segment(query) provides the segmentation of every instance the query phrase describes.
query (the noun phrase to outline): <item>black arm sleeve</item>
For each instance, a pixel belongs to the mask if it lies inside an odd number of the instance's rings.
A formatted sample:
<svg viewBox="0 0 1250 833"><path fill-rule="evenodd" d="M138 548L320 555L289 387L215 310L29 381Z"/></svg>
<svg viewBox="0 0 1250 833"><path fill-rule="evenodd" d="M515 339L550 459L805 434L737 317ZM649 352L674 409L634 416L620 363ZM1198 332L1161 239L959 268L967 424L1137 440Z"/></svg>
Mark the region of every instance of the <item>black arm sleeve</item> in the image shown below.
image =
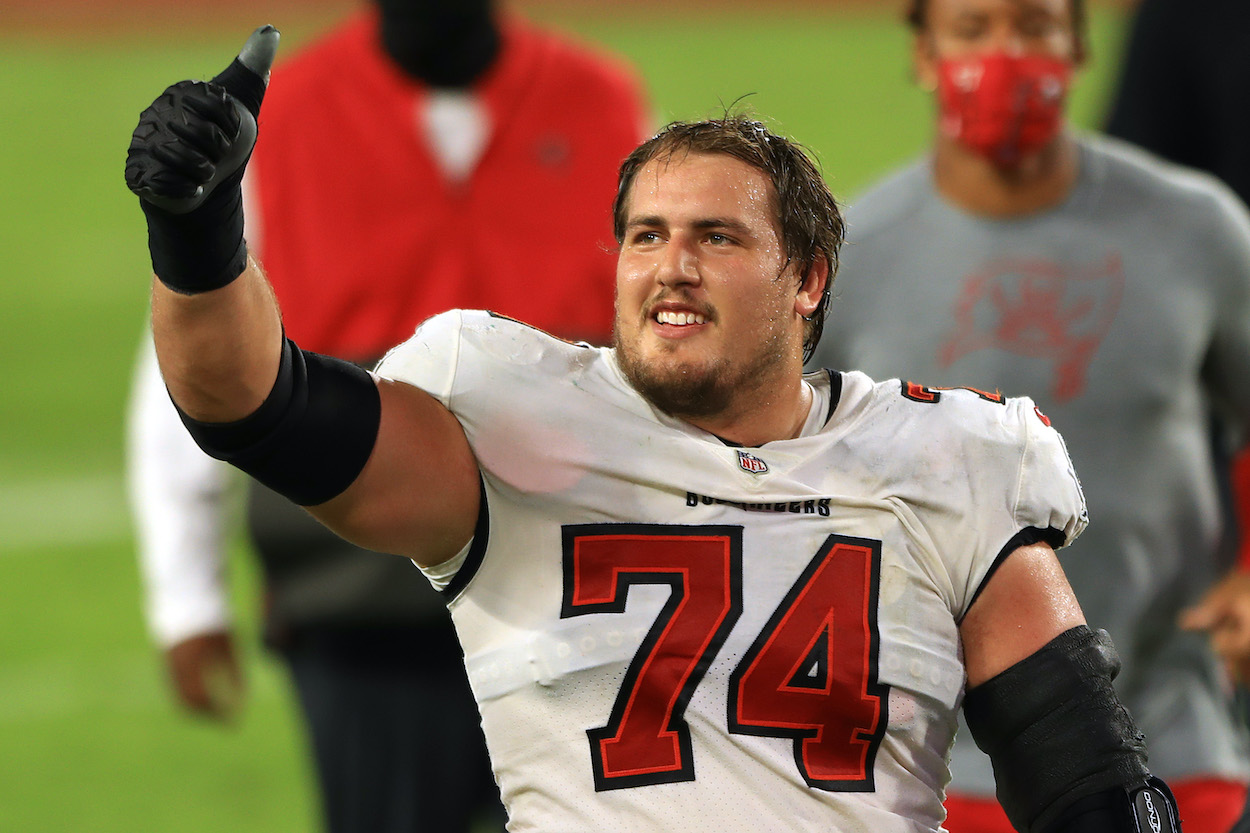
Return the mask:
<svg viewBox="0 0 1250 833"><path fill-rule="evenodd" d="M278 376L270 393L258 410L244 419L229 423L206 423L192 419L179 409L182 420L197 443L208 455L229 462L296 503L307 506L325 502L346 490L360 473L373 450L381 418L380 396L372 377L366 371L346 361L302 350L289 339L285 340Z"/></svg>
<svg viewBox="0 0 1250 833"><path fill-rule="evenodd" d="M990 680L968 691L964 704L968 724L976 744L992 758L999 800L1016 830L1032 833L1074 833L1087 830L1137 833L1139 816L1157 805L1165 810L1161 818L1176 819L1170 791L1147 770L1145 740L1113 689L1112 681L1119 670L1119 659L1107 634L1081 626L1065 631L1041 649ZM1157 833L1179 829L1177 825L1153 829ZM1143 789L1151 794L1138 800Z"/></svg>

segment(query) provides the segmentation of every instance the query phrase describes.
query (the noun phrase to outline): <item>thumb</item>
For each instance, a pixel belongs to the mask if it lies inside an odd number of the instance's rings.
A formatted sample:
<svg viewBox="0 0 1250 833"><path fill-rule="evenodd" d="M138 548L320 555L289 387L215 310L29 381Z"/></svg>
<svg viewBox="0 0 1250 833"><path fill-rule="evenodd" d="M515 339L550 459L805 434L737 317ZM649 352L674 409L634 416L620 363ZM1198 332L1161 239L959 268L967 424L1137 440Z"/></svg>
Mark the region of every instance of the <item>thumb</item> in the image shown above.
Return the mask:
<svg viewBox="0 0 1250 833"><path fill-rule="evenodd" d="M280 36L279 30L268 24L256 29L249 37L237 56L228 67L212 79L212 83L222 87L248 110L254 118L258 117L262 100L270 77L270 71L277 49Z"/></svg>

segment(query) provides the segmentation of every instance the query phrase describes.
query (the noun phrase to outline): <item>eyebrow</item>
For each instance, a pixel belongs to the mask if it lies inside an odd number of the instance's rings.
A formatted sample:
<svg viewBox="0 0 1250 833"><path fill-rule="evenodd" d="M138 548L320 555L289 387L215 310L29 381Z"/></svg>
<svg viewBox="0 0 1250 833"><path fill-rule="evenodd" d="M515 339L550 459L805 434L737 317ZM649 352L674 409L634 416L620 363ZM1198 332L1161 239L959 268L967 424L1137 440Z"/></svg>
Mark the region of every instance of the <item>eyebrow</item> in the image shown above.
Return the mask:
<svg viewBox="0 0 1250 833"><path fill-rule="evenodd" d="M718 229L731 232L738 236L755 237L753 230L743 222L734 219L718 217L711 217L694 221L692 225L697 230L714 230ZM648 215L634 218L629 221L626 227L630 229L640 227L665 227L669 225L665 219L657 215Z"/></svg>

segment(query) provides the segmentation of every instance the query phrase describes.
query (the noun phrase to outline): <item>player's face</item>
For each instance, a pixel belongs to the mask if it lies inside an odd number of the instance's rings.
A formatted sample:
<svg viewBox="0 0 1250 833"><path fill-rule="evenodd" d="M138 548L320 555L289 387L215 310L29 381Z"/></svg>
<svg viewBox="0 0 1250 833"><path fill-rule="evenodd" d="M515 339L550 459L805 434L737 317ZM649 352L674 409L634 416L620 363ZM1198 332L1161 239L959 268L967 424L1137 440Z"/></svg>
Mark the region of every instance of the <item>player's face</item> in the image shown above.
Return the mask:
<svg viewBox="0 0 1250 833"><path fill-rule="evenodd" d="M618 259L615 335L619 362L633 385L660 409L679 417L694 418L726 413L735 397L761 395L775 378L801 369L803 320L820 297L802 287L792 267L788 268L772 204L773 186L764 173L737 159L723 154L693 154L652 160L638 171L628 198L625 231Z"/></svg>
<svg viewBox="0 0 1250 833"><path fill-rule="evenodd" d="M937 59L957 59L995 52L1004 52L1014 55L1037 55L1077 62L1077 39L1069 0L929 0L925 30L916 38L915 61L918 80L927 88L935 88L937 81Z"/></svg>

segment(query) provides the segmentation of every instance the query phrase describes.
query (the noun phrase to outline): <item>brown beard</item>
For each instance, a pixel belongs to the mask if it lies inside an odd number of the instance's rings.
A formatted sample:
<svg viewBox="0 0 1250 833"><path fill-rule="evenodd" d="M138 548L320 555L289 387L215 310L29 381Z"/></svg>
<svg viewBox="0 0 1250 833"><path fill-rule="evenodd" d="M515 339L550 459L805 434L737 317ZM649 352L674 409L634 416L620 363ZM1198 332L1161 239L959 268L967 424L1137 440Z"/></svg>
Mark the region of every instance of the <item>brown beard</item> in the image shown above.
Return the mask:
<svg viewBox="0 0 1250 833"><path fill-rule="evenodd" d="M683 365L657 372L657 368L642 359L633 348L622 341L617 331L614 335L614 346L618 364L629 383L652 405L668 415L688 421L694 421L727 413L736 397L744 396L744 391L754 390L756 396L766 397L769 392L763 388L772 368L784 360L784 343L773 338L766 341L753 363L734 372L725 359L718 359L710 367L699 369Z"/></svg>
<svg viewBox="0 0 1250 833"><path fill-rule="evenodd" d="M617 361L627 380L651 404L668 415L687 420L709 417L723 412L729 405L733 392L733 386L726 377L722 362L704 372L696 372L683 366L667 374L659 373L618 340L616 344Z"/></svg>

